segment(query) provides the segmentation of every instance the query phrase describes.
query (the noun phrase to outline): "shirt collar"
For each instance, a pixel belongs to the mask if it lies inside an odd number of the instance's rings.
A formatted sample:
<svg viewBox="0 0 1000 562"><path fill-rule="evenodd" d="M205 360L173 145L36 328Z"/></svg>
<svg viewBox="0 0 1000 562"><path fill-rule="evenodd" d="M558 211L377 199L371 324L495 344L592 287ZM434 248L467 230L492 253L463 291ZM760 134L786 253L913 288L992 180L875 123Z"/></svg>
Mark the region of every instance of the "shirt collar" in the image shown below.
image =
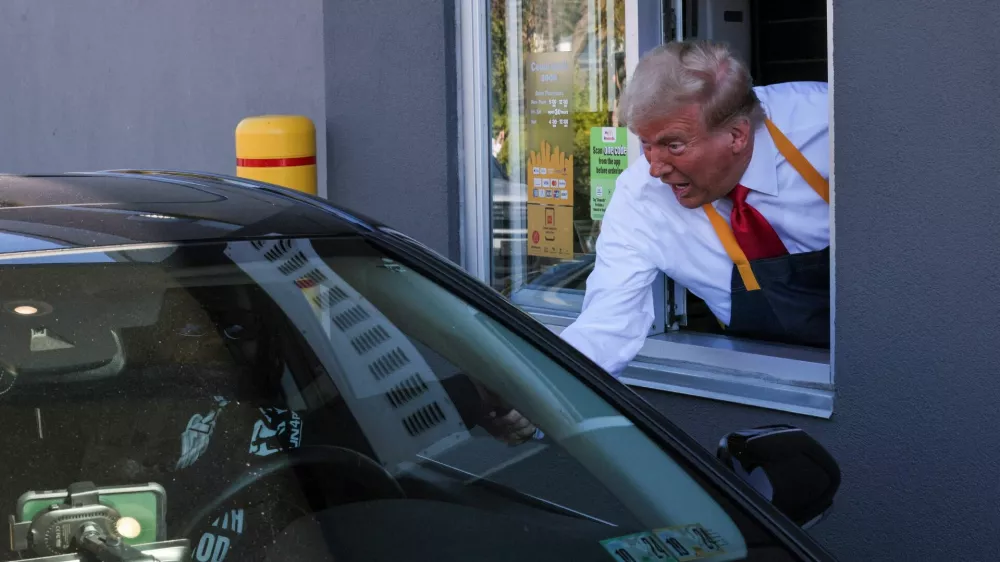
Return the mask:
<svg viewBox="0 0 1000 562"><path fill-rule="evenodd" d="M778 186L776 168L776 159L777 149L766 126L762 124L755 132L753 152L749 166L740 180L740 184L754 191L773 196L777 196Z"/></svg>

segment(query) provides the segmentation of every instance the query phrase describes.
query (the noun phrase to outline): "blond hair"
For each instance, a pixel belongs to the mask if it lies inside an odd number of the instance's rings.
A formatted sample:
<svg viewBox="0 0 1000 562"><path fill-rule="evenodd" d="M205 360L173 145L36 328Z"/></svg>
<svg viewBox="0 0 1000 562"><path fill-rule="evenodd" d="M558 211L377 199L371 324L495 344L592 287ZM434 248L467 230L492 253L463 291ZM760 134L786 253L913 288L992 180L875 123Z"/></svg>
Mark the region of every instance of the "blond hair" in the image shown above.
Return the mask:
<svg viewBox="0 0 1000 562"><path fill-rule="evenodd" d="M710 130L725 126L740 118L747 118L755 130L765 119L764 111L754 91L751 76L745 64L724 44L698 40L671 42L654 49L640 60L620 99L619 114L623 122L634 132L636 126L667 116L683 106L695 103L701 107L705 124Z"/></svg>

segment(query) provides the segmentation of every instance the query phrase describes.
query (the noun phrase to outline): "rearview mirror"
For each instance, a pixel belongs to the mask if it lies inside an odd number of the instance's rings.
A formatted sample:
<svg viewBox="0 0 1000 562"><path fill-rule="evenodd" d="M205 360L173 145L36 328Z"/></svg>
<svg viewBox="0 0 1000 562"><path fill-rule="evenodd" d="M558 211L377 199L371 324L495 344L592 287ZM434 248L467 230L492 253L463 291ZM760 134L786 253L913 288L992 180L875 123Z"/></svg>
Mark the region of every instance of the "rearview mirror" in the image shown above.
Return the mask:
<svg viewBox="0 0 1000 562"><path fill-rule="evenodd" d="M718 458L792 520L804 528L808 528L819 522L831 507L841 479L839 466L823 446L801 429L786 425L774 425L730 433L721 440L717 454Z"/></svg>

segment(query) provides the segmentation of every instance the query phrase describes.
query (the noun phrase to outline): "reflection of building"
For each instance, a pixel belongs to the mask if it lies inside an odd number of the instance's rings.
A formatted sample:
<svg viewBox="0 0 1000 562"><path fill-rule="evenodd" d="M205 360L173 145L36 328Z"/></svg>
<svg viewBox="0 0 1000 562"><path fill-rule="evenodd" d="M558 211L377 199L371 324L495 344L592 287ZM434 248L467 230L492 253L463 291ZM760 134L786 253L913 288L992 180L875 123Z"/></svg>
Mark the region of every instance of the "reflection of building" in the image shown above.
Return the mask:
<svg viewBox="0 0 1000 562"><path fill-rule="evenodd" d="M995 551L994 506L983 499L984 467L999 463L998 454L980 447L993 437L991 396L997 393L993 270L1000 264L988 245L996 226L994 177L1000 157L985 149L996 130L993 47L999 36L992 2L973 0L957 8L943 3L862 1L699 0L683 2L682 33L749 25L751 65L760 82L833 77L835 118L834 177L835 330L833 354L760 354L750 345L666 330L655 336L634 373L647 373L645 396L710 448L719 434L735 426L782 422L804 425L836 454L845 471L844 493L832 517L816 530L842 559L857 559L852 537L869 536L872 529L891 529L890 540L865 542L870 560L949 558L948 544L922 532L929 514L944 535L988 537L964 544L966 559L989 559ZM0 170L18 172L152 166L233 172L232 128L247 114L282 112L307 114L317 123L321 165L320 193L406 232L465 266L488 283L516 275L556 286L582 275L572 261L538 277L518 247L526 232L523 185L488 188L493 118L510 120L524 94L495 65L522 65L519 50L505 48L530 31L537 49L559 48L578 28L553 21L555 45L543 40L548 27L515 11L533 5L539 18L549 2L410 0L358 3L305 1L259 2L248 12L241 0L197 4L198 18L169 15L195 9L193 2L147 3L134 10L92 9L97 4L8 1L0 3L4 105L0 103ZM580 83L589 89L592 63L622 57L626 71L638 54L675 35L673 0L562 0L551 4L580 12ZM590 40L591 20L605 28L612 20L625 26L623 47ZM665 325L687 305L664 287L656 304ZM927 442L948 444L946 455L925 456ZM489 80L508 84L491 100ZM520 131L507 129L505 143L520 142ZM900 465L906 465L906 487L898 484ZM604 74L597 75L602 93L610 91ZM561 310L570 315L574 305L564 298Z"/></svg>

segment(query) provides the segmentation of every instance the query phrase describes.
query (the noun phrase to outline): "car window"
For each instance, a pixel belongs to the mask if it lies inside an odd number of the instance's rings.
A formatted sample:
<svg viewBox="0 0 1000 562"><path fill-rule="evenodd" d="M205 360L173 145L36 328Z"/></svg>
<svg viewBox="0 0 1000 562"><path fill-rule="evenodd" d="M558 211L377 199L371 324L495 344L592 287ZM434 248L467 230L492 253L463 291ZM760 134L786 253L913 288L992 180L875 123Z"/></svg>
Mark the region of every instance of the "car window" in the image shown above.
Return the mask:
<svg viewBox="0 0 1000 562"><path fill-rule="evenodd" d="M10 453L0 485L0 504L13 518L11 560L81 549L80 528L64 521L93 521L97 532L120 535L135 548L184 549L175 539L191 540L179 559L437 560L638 560L642 559L793 560L779 542L702 478L653 441L630 419L533 344L423 274L403 256L388 255L357 236L314 239L276 239L79 252L39 263L36 258L0 259L0 412ZM523 425L518 433L500 423L508 417Z"/></svg>

